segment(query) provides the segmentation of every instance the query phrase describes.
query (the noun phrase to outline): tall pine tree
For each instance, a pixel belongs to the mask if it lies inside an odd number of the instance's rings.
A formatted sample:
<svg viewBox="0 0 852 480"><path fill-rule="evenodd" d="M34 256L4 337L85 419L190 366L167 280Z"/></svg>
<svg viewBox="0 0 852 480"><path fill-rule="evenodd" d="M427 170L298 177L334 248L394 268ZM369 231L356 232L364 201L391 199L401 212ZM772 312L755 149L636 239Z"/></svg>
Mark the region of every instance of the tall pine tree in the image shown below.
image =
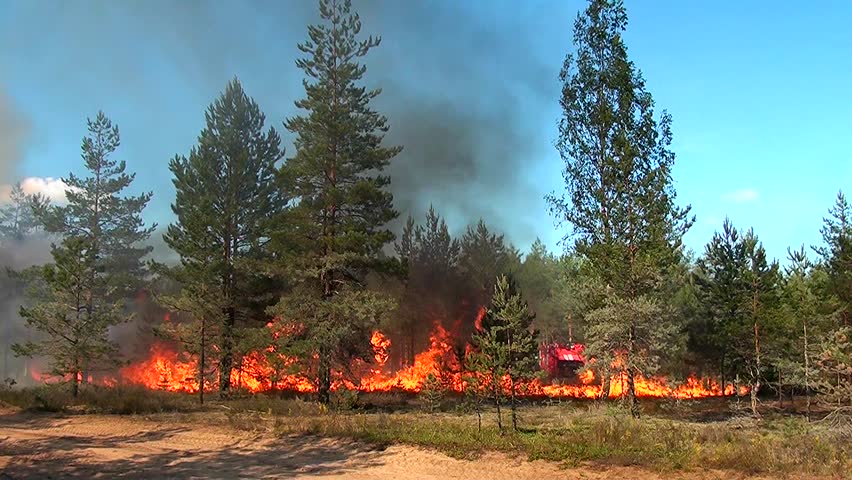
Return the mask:
<svg viewBox="0 0 852 480"><path fill-rule="evenodd" d="M130 293L143 284L145 273L142 258L151 248L139 246L157 226L145 227L140 214L153 194L147 193L136 196L121 196L122 192L132 184L136 174L125 174L126 162L113 160L111 156L120 145L119 129L100 111L95 118L87 121L89 134L82 142L82 158L90 176L83 178L72 173L65 179L67 204L58 207L36 202L34 212L46 231L63 236L61 244L52 248L54 263L35 270L34 286L31 292L32 307L21 308L21 315L29 326L46 334L46 340L17 346L17 353L24 356L45 355L53 358L53 373L70 378L76 395L79 381L87 382L89 370L116 363L116 348L108 339L108 328L130 318L124 311L123 305Z"/></svg>
<svg viewBox="0 0 852 480"><path fill-rule="evenodd" d="M166 243L181 256L181 265L169 273L187 287L186 293L218 291L221 295L221 314L213 318L196 318L197 326L202 329L212 320L221 334L217 341L219 349L219 388L223 394L231 390L230 380L234 362L235 328L252 317L264 315L263 309L257 309L254 288L261 280L259 263L266 254L266 245L270 237L270 218L280 212L285 202L276 182L277 169L276 164L282 157L279 134L272 128L264 130L265 117L257 103L246 94L238 80L232 79L218 98L207 108L205 125L188 157L176 156L170 163L177 195L172 208L178 220L169 226L165 238ZM199 306L185 310L210 314L209 309ZM180 303L187 306L192 298L184 298ZM206 298L197 298L195 302L206 302ZM262 318L257 318L259 324L265 324Z"/></svg>
<svg viewBox="0 0 852 480"><path fill-rule="evenodd" d="M309 39L298 48L307 55L296 62L308 78L304 83L307 96L295 104L306 113L286 120L286 128L296 135L295 154L283 167L283 186L294 200L292 206L282 217L276 241L284 270L295 286L271 311L300 330L292 344L294 350L304 362L316 358L315 368L320 402L328 403L331 384L331 370L338 359L345 365L353 357L370 358L370 337L379 317L393 308L385 298L366 289L366 274L389 266L381 254L381 249L395 238L385 225L397 216L388 187L390 179L380 173L400 151L402 147L383 147L382 142L388 128L387 119L371 108L370 103L380 92L359 85L367 69L357 61L380 43L380 38L359 39L361 23L349 0L320 0L319 9L323 23L308 27Z"/></svg>
<svg viewBox="0 0 852 480"><path fill-rule="evenodd" d="M597 327L619 337L599 345L603 348L618 344L626 349L618 354L628 378L628 393L633 414L639 416L634 378L642 368L651 368L655 363L646 361L668 344L655 334L672 330L659 322L647 323L648 334L641 338L640 325L649 312L665 310L653 293L668 268L677 263L683 234L693 222L688 216L689 208L679 208L675 203L676 196L671 176L675 155L669 148L672 140L671 118L665 111L657 122L654 117L652 98L639 71L628 58L622 35L627 25L627 14L621 0L592 0L586 10L578 15L574 28L575 56L567 55L560 75L563 85L561 103L563 111L557 145L564 161L565 196L549 195L547 199L557 217L573 226L575 251L584 258L592 276L600 279L608 290L608 312L588 319L608 324ZM614 353L590 349L590 354L603 358ZM632 307L619 314L612 310L618 304Z"/></svg>

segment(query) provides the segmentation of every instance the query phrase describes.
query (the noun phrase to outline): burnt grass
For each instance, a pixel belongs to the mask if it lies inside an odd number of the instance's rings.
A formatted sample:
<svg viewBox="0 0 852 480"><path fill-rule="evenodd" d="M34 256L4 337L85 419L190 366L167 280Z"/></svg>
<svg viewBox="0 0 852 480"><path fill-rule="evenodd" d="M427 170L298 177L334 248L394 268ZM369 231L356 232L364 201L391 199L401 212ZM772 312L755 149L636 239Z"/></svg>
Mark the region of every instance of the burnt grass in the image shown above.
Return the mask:
<svg viewBox="0 0 852 480"><path fill-rule="evenodd" d="M0 390L0 408L66 415L108 414L162 417L170 422L186 424L224 424L236 429L279 435L315 435L353 439L380 447L401 443L437 450L457 458L469 458L491 451L558 462L568 467L582 464L638 466L659 471L728 470L743 474L784 475L829 478L852 478L852 422L822 421L833 409L818 405L812 409L811 422L804 417L804 399L762 398L760 419L748 415L748 398L711 398L696 400L641 399L642 419L633 419L619 400L598 401L577 399L521 398L518 409L520 431L512 432L508 409L504 409L504 433L497 430L495 409L490 405L481 412L481 430L475 409L460 395L447 394L438 402L427 405L417 394L407 392L335 393L330 406L321 406L310 396L285 391L262 394L235 394L226 399L211 394L202 406L195 395L126 387L110 388L87 386L75 400L67 389L57 385L32 388Z"/></svg>

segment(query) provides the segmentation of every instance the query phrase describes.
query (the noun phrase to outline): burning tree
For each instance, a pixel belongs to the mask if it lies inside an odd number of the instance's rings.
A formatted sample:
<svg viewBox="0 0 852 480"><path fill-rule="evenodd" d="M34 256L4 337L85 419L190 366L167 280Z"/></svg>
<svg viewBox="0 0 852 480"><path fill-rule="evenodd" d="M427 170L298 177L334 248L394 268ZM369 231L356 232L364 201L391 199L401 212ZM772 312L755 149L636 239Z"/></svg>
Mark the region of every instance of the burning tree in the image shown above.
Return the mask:
<svg viewBox="0 0 852 480"><path fill-rule="evenodd" d="M590 277L598 279L606 288L606 310L586 319L590 326L621 337L618 342L624 346L621 356L628 383L628 394L633 415L639 416L634 379L648 358L667 344L656 341L660 333L671 330L664 321L644 322L647 307L662 303L655 296L668 268L678 262L682 237L694 220L687 217L690 207L680 208L675 204L676 193L670 176L676 155L669 149L672 139L671 118L665 111L658 121L654 119L653 98L646 88L640 72L628 58L622 35L627 25L627 15L622 2L617 0L592 0L586 10L578 15L574 28L575 56L567 55L560 75L563 85L561 104L563 111L557 145L565 163L566 196L552 194L547 197L553 213L573 226L575 252L587 260L584 264ZM602 358L613 352L589 348L589 355ZM615 304L631 307L621 313L612 309ZM644 339L638 337L643 322L647 330Z"/></svg>
<svg viewBox="0 0 852 480"><path fill-rule="evenodd" d="M381 250L395 235L384 226L399 215L393 208L393 196L387 189L390 179L380 173L400 151L402 147L382 147L382 140L388 129L386 118L372 109L369 102L381 93L358 85L367 68L356 61L380 44L380 38L357 39L362 25L357 13L352 13L350 0L320 0L319 11L324 23L308 27L309 40L298 47L307 56L295 62L311 80L305 81L306 97L295 104L307 114L288 119L285 127L296 135L294 156L287 161L282 170L283 187L294 200L276 223L283 228L274 234L275 247L281 255L281 270L294 286L271 311L287 322L298 323L303 329L298 341L292 344L303 362L316 358L319 401L328 404L333 362L356 357L371 359L370 339L378 318L392 307L385 297L367 290L366 277L369 272L386 270L394 263L383 257Z"/></svg>
<svg viewBox="0 0 852 480"><path fill-rule="evenodd" d="M500 275L497 279L491 304L482 320L481 328L474 333L472 343L474 350L471 354L470 364L479 375L485 378L486 388L491 392L497 408L498 426L502 432L501 398L508 392L513 430L517 430L516 395L520 381L531 379L537 370L538 347L536 343L537 332L530 329L535 317L515 286L506 275Z"/></svg>

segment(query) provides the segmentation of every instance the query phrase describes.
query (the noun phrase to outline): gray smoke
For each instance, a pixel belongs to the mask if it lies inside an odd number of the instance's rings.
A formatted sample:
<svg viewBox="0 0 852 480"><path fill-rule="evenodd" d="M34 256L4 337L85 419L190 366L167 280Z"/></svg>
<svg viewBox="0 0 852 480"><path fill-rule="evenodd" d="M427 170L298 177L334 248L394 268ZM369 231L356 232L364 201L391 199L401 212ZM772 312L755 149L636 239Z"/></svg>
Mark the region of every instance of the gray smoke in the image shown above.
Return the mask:
<svg viewBox="0 0 852 480"><path fill-rule="evenodd" d="M22 148L29 132L29 123L26 119L14 106L11 99L4 90L0 83L0 185L9 184L14 177L17 165L22 157Z"/></svg>
<svg viewBox="0 0 852 480"><path fill-rule="evenodd" d="M534 171L553 150L554 131L541 132L540 123L528 124L528 119L554 109L558 96L557 76L561 58L541 58L542 40L529 32L570 28L571 18L553 18L554 5L511 5L512 15L496 15L497 10L509 11L508 5L488 2L353 0L353 7L362 16L363 34L383 36L382 45L367 56L366 85L384 89L375 106L390 119L388 142L406 148L390 167L395 203L403 219L411 213L418 221L432 203L456 233L480 217L521 247L552 228ZM8 34L36 54L48 54L47 46L68 45L68 53L48 67L79 95L95 99L92 109L118 97L138 105L130 117L153 132L165 133L159 122L169 122L171 104L162 103L164 88L187 88L205 102L210 102L230 78L237 74L267 114L270 123L280 130L282 120L297 113L292 101L303 97L302 72L296 69L297 44L307 39L307 25L318 21L317 2L310 0L271 1L267 0L210 2L153 0L149 2L96 2L81 8L72 2L49 6L36 2L21 7L21 22L45 22L43 32L15 31ZM126 141L122 156L132 161L140 157L160 161L163 181L151 209L167 214L172 197L165 162L178 151L132 152L133 132L124 130ZM197 124L169 124L167 128L184 131L187 152L203 119L203 109L190 116ZM171 84L153 83L152 70L170 72ZM286 143L293 142L288 132L282 132ZM125 126L130 119L115 118Z"/></svg>

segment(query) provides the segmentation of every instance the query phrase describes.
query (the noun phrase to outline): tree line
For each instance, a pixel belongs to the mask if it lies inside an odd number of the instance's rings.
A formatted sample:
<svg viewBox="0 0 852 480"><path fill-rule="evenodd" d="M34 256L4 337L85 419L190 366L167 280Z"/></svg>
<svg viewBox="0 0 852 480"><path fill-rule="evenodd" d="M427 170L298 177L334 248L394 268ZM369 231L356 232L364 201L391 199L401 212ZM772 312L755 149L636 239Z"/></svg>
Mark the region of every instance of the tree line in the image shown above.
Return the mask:
<svg viewBox="0 0 852 480"><path fill-rule="evenodd" d="M141 215L153 193L126 194L134 179L124 162L113 159L120 145L119 129L102 111L89 121L81 152L87 177L65 177L67 203L54 205L16 189L0 215L4 242L21 241L41 231L57 238L49 264L11 273L6 281L28 286L28 299L19 314L40 338L13 346L17 355L50 357L52 373L70 379L74 394L91 372L112 368L121 360L109 329L133 317L132 298L145 289L178 319L156 326L157 334L173 340L199 359L199 389L215 383L224 396L233 391L232 374L246 354L268 344L300 361L291 367L315 379L320 402L329 402L333 371L345 371L354 359L371 361L371 333L380 328L392 337L392 363L399 368L412 363L436 321L456 324L458 357L490 379L507 377L511 385L491 381L495 401L507 394L514 407L515 382L535 372L538 341L583 341L607 392L612 367L626 373L631 411L640 414L634 386L638 375L704 373L750 389L752 412L769 384L779 393L819 394L840 406L852 405L852 342L849 338L852 303L852 211L841 191L824 222L822 246L791 248L785 266L767 256L755 231L735 228L727 219L699 256L685 249L681 239L695 221L689 206L679 206L673 182L672 118L665 110L659 115L639 69L629 58L623 37L628 17L621 0L591 0L574 22L574 51L566 57L560 74L562 111L557 146L564 161L565 191L546 196L554 217L570 228L564 254L554 254L538 240L525 255L480 219L455 239L440 214L431 207L421 223L409 216L398 239L387 225L398 217L385 169L403 148L384 144L389 121L370 104L382 92L361 86L367 70L362 60L382 39L361 34L361 21L347 0L319 0L320 23L310 26L297 63L304 75L304 96L294 103L300 112L282 123L295 138L293 154L287 157L279 134L235 77L205 112L206 124L189 153L178 154L168 162L176 194L164 240L181 259L176 266L151 261L146 243L157 226L144 224ZM479 331L471 320L486 307Z"/></svg>

